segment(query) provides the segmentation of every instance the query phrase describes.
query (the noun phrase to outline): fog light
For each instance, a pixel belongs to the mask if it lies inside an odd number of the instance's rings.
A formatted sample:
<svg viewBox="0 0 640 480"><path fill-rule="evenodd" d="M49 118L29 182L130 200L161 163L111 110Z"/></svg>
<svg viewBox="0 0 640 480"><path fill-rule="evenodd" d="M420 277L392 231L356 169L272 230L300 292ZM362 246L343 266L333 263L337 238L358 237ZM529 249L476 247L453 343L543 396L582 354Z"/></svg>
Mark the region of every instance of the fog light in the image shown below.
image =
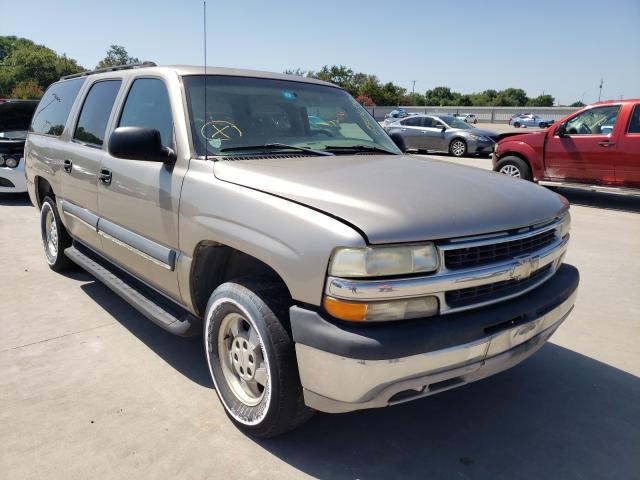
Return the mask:
<svg viewBox="0 0 640 480"><path fill-rule="evenodd" d="M327 296L324 300L323 305L327 312L334 317L342 320L362 322L375 322L408 319L426 317L436 315L439 309L439 303L437 297L431 296L407 299L377 302L359 303L346 301Z"/></svg>
<svg viewBox="0 0 640 480"><path fill-rule="evenodd" d="M14 168L18 166L19 160L15 158L11 157L7 157L9 158L6 158L5 163L7 167Z"/></svg>

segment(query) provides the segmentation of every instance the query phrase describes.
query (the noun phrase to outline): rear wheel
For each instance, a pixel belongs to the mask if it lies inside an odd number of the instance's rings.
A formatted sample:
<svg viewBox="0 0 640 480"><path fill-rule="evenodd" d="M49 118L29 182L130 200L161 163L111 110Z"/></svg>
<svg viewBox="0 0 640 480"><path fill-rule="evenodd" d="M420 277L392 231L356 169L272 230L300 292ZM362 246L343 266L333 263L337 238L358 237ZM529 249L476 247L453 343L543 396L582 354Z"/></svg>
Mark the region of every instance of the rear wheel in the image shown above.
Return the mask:
<svg viewBox="0 0 640 480"><path fill-rule="evenodd" d="M512 125L516 128L518 128L522 125L518 122L516 122Z"/></svg>
<svg viewBox="0 0 640 480"><path fill-rule="evenodd" d="M494 170L498 172L515 178L519 178L525 180L532 180L531 170L526 161L514 156L507 156L498 161Z"/></svg>
<svg viewBox="0 0 640 480"><path fill-rule="evenodd" d="M271 437L295 428L310 418L313 413L304 403L293 342L285 326L288 321L288 295L278 283L270 280L260 281L239 279L219 286L211 295L205 314L204 337L207 360L215 388L227 415L236 426L246 434L262 437Z"/></svg>
<svg viewBox="0 0 640 480"><path fill-rule="evenodd" d="M467 150L467 146L465 141L461 139L454 139L450 144L449 151L452 156L458 157L462 157L466 154Z"/></svg>
<svg viewBox="0 0 640 480"><path fill-rule="evenodd" d="M41 235L46 259L50 268L55 271L62 271L73 264L64 254L64 250L71 246L72 241L60 219L57 210L55 202L50 196L44 198L41 208L40 221Z"/></svg>

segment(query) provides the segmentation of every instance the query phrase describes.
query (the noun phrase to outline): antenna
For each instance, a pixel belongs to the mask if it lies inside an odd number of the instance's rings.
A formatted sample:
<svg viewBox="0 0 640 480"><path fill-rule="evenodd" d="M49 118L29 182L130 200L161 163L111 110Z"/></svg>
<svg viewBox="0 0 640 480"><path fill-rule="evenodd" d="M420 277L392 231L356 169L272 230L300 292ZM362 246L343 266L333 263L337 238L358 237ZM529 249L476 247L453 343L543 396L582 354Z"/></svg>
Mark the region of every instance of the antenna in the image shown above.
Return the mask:
<svg viewBox="0 0 640 480"><path fill-rule="evenodd" d="M207 110L207 44L206 21L206 0L203 0L203 25L204 47L204 109L205 127L208 121ZM206 127L205 130L205 160L209 159L208 158L208 146L209 142L206 136Z"/></svg>

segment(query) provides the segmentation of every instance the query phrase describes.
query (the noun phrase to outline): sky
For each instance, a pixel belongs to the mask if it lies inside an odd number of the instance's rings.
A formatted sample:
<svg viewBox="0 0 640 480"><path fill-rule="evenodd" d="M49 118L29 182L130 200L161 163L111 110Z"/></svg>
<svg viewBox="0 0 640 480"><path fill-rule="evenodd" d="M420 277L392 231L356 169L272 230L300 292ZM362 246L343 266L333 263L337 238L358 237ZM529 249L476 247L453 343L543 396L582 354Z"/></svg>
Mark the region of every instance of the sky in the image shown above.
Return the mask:
<svg viewBox="0 0 640 480"><path fill-rule="evenodd" d="M383 81L392 81L411 91L415 79L415 90L419 92L441 85L463 93L511 87L523 88L531 98L547 92L565 105L580 99L586 103L597 101L599 81L603 79L602 99L640 98L640 0L536 0L524 2L496 0L404 0L400 1L328 0L224 0L207 0L208 65L278 71L297 68L317 70L326 64L341 64L361 72L375 74ZM0 35L14 35L27 38L77 60L83 66L93 69L112 43L125 46L131 56L161 64L204 64L202 0L154 1L31 0L27 2L2 0Z"/></svg>

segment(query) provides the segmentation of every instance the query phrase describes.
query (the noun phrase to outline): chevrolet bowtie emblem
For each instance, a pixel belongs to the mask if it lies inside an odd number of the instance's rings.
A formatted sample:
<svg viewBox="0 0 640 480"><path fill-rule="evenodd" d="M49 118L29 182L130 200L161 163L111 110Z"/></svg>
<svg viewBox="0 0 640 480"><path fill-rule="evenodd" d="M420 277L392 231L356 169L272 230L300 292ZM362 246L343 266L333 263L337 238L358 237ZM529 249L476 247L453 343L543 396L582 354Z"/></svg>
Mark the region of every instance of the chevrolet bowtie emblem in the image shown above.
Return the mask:
<svg viewBox="0 0 640 480"><path fill-rule="evenodd" d="M512 269L510 273L510 278L514 280L520 280L524 279L529 278L534 271L538 269L539 259L538 257L527 256L525 257L516 257L515 259L517 263Z"/></svg>

